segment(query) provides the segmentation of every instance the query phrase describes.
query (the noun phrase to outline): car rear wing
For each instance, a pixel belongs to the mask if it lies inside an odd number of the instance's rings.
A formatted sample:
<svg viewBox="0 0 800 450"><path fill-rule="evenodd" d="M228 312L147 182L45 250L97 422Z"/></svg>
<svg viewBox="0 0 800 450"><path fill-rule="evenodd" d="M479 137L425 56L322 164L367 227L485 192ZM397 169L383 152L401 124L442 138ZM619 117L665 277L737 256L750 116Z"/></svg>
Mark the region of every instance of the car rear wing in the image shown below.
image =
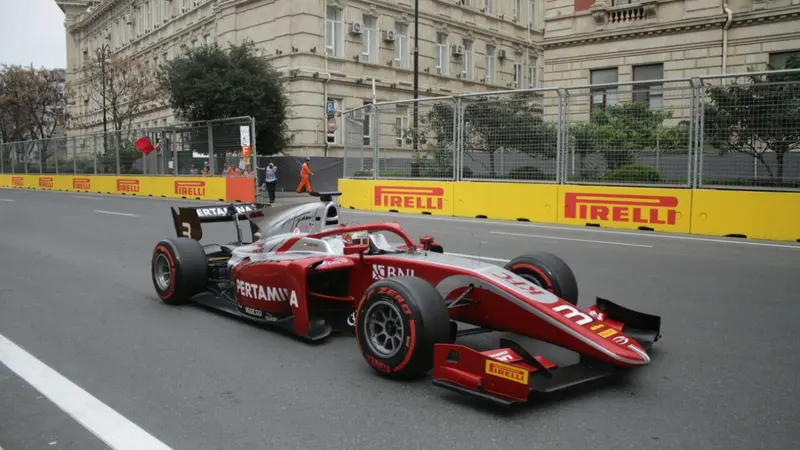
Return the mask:
<svg viewBox="0 0 800 450"><path fill-rule="evenodd" d="M171 212L177 237L190 237L198 241L202 239L202 223L236 222L240 242L241 240L241 231L239 227L239 221L247 219L249 214L260 209L272 206L268 204L249 203L233 204L221 205L191 207L185 206L175 207L171 207Z"/></svg>

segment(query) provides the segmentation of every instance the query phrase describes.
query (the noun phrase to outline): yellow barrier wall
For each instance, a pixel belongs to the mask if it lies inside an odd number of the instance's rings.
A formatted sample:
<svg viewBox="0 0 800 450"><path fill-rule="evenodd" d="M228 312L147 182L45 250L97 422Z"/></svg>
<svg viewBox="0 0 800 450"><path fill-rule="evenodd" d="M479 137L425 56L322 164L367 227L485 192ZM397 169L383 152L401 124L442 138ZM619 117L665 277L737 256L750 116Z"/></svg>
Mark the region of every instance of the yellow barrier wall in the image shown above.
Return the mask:
<svg viewBox="0 0 800 450"><path fill-rule="evenodd" d="M521 219L538 222L556 223L559 212L558 205L558 189L556 185L478 182L455 182L454 187L454 216L463 217L476 217L505 220L517 220Z"/></svg>
<svg viewBox="0 0 800 450"><path fill-rule="evenodd" d="M693 194L692 217L692 233L719 236L743 235L749 238L800 242L800 193L790 193L712 190L695 190Z"/></svg>
<svg viewBox="0 0 800 450"><path fill-rule="evenodd" d="M195 199L221 201L226 201L226 178L209 178L191 177L97 176L92 175L82 176L60 175L0 175L0 186L7 187L48 190L142 196Z"/></svg>
<svg viewBox="0 0 800 450"><path fill-rule="evenodd" d="M558 185L559 213L556 223L582 226L589 225L612 228L629 229L642 229L686 233L691 233L692 190L683 189L643 188L572 185Z"/></svg>
<svg viewBox="0 0 800 450"><path fill-rule="evenodd" d="M372 210L372 202L373 180L364 180L338 179L338 191L343 194L338 198L338 203L341 208L348 208L368 211Z"/></svg>

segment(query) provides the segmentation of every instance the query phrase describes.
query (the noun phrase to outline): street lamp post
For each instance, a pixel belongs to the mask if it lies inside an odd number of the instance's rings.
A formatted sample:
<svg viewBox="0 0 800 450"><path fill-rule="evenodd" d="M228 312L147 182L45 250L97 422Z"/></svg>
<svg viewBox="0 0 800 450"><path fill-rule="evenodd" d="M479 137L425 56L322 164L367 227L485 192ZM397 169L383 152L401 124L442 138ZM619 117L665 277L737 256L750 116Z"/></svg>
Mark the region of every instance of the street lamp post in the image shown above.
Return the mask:
<svg viewBox="0 0 800 450"><path fill-rule="evenodd" d="M104 145L104 152L107 147L107 119L106 96L106 66L105 68L107 54L110 50L110 46L108 44L104 44L97 49L98 57L100 62L101 74L101 91L103 115Z"/></svg>
<svg viewBox="0 0 800 450"><path fill-rule="evenodd" d="M419 0L415 0L414 21L414 66L413 85L414 95L413 118L413 127L414 131L413 140L413 150L415 158L418 154L419 136L419 113L418 109L419 87L419 4ZM412 164L412 176L418 176L418 167L415 160Z"/></svg>

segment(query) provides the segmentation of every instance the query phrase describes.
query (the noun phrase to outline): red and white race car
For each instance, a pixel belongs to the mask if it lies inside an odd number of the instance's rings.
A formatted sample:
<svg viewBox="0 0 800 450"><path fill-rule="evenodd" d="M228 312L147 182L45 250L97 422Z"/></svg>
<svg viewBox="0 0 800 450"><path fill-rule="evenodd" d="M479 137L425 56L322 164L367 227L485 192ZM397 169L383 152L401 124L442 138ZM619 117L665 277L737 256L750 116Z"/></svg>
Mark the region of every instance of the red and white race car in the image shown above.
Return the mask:
<svg viewBox="0 0 800 450"><path fill-rule="evenodd" d="M508 404L527 401L531 392L550 392L650 363L649 349L660 337L660 318L631 310L598 297L595 305L585 309L578 307L578 285L569 265L553 254L533 251L513 259L503 267L483 261L448 255L432 237L422 237L417 245L398 224L389 222L352 225L340 225L338 208L333 199L339 193L321 193L321 201L296 206L242 205L171 208L178 238L161 240L153 251L151 266L154 289L165 304L178 305L194 301L288 331L311 341L323 339L335 331L353 331L364 359L376 372L392 378L414 378L433 370L434 385ZM203 222L236 221L238 241L227 244L201 244ZM579 362L562 367L533 351L537 340L580 354ZM461 336L491 332L504 332L497 349L481 351L456 343ZM253 242L243 242L240 220L249 222Z"/></svg>

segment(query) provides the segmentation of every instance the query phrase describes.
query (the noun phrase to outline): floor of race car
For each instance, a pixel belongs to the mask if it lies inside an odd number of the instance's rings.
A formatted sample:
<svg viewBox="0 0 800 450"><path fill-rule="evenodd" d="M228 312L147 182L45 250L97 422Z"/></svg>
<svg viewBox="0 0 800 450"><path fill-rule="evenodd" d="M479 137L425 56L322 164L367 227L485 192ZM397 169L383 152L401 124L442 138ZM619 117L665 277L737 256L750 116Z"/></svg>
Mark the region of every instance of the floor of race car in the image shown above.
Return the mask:
<svg viewBox="0 0 800 450"><path fill-rule="evenodd" d="M655 345L652 364L619 381L541 399L516 410L502 411L431 385L430 379L409 383L392 383L376 376L363 361L352 338L337 338L315 347L199 307L165 307L155 296L148 273L150 252L157 239L173 235L168 206L172 201L49 192L0 189L0 335L57 372L62 382L78 385L86 394L44 396L20 376L0 364L0 448L105 448L101 436L93 436L83 424L112 409L125 419L104 430L127 436L148 436L172 449L260 448L265 449L573 449L578 448L767 449L800 448L800 412L795 391L800 355L796 350L800 304L796 299L800 245L696 237L656 235L518 223L342 212L345 222L399 220L413 237L432 233L449 252L482 256L500 264L527 249L551 251L566 259L578 276L584 305L598 295L663 317L663 339ZM214 225L205 240L230 240L227 224ZM100 403L92 410L73 412L88 394ZM464 343L490 346L491 334L466 337ZM9 354L0 347L0 362Z"/></svg>

